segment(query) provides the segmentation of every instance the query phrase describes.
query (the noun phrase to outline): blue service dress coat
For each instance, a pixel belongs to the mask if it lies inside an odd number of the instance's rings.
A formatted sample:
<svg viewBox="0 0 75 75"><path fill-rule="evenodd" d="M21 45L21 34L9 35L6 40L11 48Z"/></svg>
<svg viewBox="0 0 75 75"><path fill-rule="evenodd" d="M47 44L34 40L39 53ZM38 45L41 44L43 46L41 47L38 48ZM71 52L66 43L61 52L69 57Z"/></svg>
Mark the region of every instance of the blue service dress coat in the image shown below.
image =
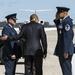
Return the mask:
<svg viewBox="0 0 75 75"><path fill-rule="evenodd" d="M18 41L4 41L4 45L2 57L4 60L8 60L12 58L9 57L12 55L16 55L17 59L19 57L17 53L19 51L17 45L18 47ZM2 33L2 35L9 35L7 36L17 35L17 33L13 27L9 24L8 24L3 28Z"/></svg>
<svg viewBox="0 0 75 75"><path fill-rule="evenodd" d="M65 54L63 53L68 53L69 55L73 55L74 51L73 39L74 35L73 28L73 24L72 20L69 16L67 17L61 21L59 20L54 20L55 23L57 28L57 32L58 36L57 43L54 54L58 56L61 55Z"/></svg>

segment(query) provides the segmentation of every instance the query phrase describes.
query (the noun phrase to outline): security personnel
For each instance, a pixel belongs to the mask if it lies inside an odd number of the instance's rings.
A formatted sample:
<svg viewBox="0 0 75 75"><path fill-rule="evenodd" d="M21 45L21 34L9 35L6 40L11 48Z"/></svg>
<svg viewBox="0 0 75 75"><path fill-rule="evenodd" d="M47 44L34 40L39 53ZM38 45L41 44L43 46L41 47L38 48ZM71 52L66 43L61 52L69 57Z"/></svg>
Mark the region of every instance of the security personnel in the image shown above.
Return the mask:
<svg viewBox="0 0 75 75"><path fill-rule="evenodd" d="M17 60L16 52L17 53L16 51L17 47L16 43L18 42L16 41L11 41L13 42L8 41L4 41L4 45L2 57L4 61L5 70L5 72L6 70L5 75L15 75L15 72ZM7 23L3 29L2 31L2 35L9 35L7 36L17 35L17 33L14 28L14 25L16 25L16 18L17 20L16 15L18 14L15 13L13 14L7 15L5 18L7 19Z"/></svg>
<svg viewBox="0 0 75 75"><path fill-rule="evenodd" d="M58 37L56 48L54 54L58 56L59 58L60 65L62 70L63 75L72 75L72 68L71 64L72 56L74 52L73 38L74 34L73 29L73 24L72 20L68 15L68 11L71 9L64 7L55 7L57 8L56 19L54 21L56 25L57 29Z"/></svg>
<svg viewBox="0 0 75 75"><path fill-rule="evenodd" d="M22 38L26 39L25 40L24 49L25 63L25 75L33 75L33 64L34 62L35 71L35 75L43 75L42 70L43 58L46 58L47 52L47 41L46 36L43 25L42 25L38 23L39 20L37 15L36 14L32 14L30 17L30 20L31 22L22 26L21 32L16 36L6 36L2 37L2 40L6 39L4 40L8 39L9 40L16 40Z"/></svg>

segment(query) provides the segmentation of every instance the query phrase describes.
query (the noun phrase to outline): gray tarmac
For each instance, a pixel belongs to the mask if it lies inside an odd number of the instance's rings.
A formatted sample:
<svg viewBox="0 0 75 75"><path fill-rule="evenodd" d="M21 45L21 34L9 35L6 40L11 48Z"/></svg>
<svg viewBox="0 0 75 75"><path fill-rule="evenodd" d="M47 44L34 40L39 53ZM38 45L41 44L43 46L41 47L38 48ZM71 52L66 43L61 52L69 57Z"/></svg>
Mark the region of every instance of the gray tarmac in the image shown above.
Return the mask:
<svg viewBox="0 0 75 75"><path fill-rule="evenodd" d="M57 57L53 55L54 51L57 41L57 34L56 30L51 30L53 31L46 31L48 44L48 53L47 58L43 60L43 75L62 75L61 69L59 64L58 57ZM23 75L24 73L24 64L19 64L21 65L17 64L16 71L15 75ZM4 75L5 69L4 70L4 65L0 65L0 75ZM18 61L24 61L22 58ZM74 29L74 31L75 31L75 30ZM75 41L75 40L74 39L74 41Z"/></svg>

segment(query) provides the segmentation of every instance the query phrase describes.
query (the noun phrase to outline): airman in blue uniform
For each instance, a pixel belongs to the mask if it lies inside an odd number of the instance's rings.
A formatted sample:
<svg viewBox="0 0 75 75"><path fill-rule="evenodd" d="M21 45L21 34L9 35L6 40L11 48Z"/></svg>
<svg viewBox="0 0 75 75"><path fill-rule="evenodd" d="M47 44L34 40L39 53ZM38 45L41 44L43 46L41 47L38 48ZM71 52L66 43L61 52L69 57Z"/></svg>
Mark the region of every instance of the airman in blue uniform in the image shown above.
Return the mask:
<svg viewBox="0 0 75 75"><path fill-rule="evenodd" d="M8 41L4 41L4 45L2 57L4 61L5 71L6 71L5 75L15 75L15 72L17 60L18 58L16 57L18 57L16 53L18 53L15 51L19 48L17 48L17 45L14 45L18 42L16 41L10 41L12 42ZM7 19L7 23L3 29L2 31L2 35L8 35L9 36L13 35L17 35L17 33L14 28L13 28L16 23L16 15L18 14L14 13L16 14L11 14L6 16L5 18ZM19 51L20 50L18 50L18 51Z"/></svg>
<svg viewBox="0 0 75 75"><path fill-rule="evenodd" d="M56 19L54 21L56 25L57 29L58 38L57 43L54 54L59 57L59 60L63 75L72 75L72 68L71 64L72 56L74 52L73 38L74 36L73 28L73 24L72 20L68 14L68 11L71 9L64 7L55 7L57 8Z"/></svg>

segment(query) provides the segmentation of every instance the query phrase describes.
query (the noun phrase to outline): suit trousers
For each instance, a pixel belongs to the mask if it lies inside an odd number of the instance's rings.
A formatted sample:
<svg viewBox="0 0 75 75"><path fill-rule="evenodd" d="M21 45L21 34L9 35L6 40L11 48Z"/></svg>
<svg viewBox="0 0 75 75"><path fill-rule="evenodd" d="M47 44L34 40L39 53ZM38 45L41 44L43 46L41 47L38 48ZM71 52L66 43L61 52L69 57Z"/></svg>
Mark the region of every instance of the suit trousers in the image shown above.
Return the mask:
<svg viewBox="0 0 75 75"><path fill-rule="evenodd" d="M17 60L4 60L5 70L5 72L6 70L5 75L15 75L16 66Z"/></svg>
<svg viewBox="0 0 75 75"><path fill-rule="evenodd" d="M68 55L70 56L66 59L65 60L64 56L59 56L59 61L62 71L63 75L72 75L72 66L71 62L72 58L72 55Z"/></svg>
<svg viewBox="0 0 75 75"><path fill-rule="evenodd" d="M25 75L34 75L35 72L35 75L42 75L42 64L43 60L42 55L37 56L39 55L26 55L25 58Z"/></svg>

